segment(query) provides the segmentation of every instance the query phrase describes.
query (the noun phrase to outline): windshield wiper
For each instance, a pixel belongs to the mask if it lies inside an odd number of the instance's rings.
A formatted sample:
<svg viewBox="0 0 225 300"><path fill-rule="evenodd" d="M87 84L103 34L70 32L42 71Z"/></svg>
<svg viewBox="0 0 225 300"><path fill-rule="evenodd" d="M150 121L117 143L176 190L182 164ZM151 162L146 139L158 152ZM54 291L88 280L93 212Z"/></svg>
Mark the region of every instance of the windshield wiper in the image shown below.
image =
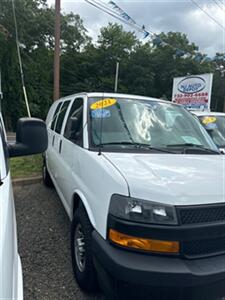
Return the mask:
<svg viewBox="0 0 225 300"><path fill-rule="evenodd" d="M97 144L96 146L101 147L107 145L105 146L112 145L130 145L135 147L139 149L144 148L148 148L146 149L158 151L160 152L171 153L175 154L175 152L169 150L156 147L152 146L148 144L142 143L129 142L125 141L120 141L122 142L113 142Z"/></svg>
<svg viewBox="0 0 225 300"><path fill-rule="evenodd" d="M208 148L207 148L200 144L188 143L184 143L182 144L169 144L165 146L168 147L175 147L173 148L178 147L189 148L193 148L201 150L208 152L219 154L221 152Z"/></svg>

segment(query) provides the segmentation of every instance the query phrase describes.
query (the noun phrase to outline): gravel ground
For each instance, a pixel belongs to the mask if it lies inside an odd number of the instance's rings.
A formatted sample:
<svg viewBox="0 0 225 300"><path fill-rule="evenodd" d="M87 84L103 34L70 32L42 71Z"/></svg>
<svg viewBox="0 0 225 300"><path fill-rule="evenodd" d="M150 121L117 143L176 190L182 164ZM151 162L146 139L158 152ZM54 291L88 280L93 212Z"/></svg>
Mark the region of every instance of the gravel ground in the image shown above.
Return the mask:
<svg viewBox="0 0 225 300"><path fill-rule="evenodd" d="M15 186L14 191L17 219L19 251L22 261L24 280L24 292L25 300L51 300L64 299L68 300L72 299L87 300L103 300L104 298L101 294L95 295L87 295L82 292L77 285L74 279L71 265L70 250L70 222L62 205L54 189L48 189L41 183L23 186Z"/></svg>

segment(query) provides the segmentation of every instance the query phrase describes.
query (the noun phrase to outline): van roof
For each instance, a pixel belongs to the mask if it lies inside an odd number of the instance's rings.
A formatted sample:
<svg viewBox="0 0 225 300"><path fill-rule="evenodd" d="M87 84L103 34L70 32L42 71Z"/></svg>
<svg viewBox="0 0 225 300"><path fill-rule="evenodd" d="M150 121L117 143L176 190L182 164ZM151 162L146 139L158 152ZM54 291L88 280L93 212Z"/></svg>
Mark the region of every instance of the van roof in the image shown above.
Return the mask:
<svg viewBox="0 0 225 300"><path fill-rule="evenodd" d="M71 97L74 97L86 95L88 97L110 97L125 98L134 99L138 98L144 100L151 100L168 103L169 102L172 104L170 101L160 99L152 97L148 97L139 95L126 94L118 93L114 93L96 92L84 92L80 93L69 95L59 99L60 100L65 100ZM175 103L173 103L174 105L178 105Z"/></svg>

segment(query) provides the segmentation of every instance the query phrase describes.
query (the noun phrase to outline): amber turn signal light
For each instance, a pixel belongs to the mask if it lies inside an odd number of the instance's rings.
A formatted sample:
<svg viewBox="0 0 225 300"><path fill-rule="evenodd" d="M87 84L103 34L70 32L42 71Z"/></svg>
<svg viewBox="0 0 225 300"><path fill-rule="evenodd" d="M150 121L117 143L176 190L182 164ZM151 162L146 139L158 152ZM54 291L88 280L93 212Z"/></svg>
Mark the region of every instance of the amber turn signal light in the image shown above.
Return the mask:
<svg viewBox="0 0 225 300"><path fill-rule="evenodd" d="M148 239L130 236L119 232L115 230L111 229L109 231L109 240L116 244L124 247L137 249L146 251L162 253L179 253L180 247L180 246L179 242L175 241L165 241L152 239Z"/></svg>

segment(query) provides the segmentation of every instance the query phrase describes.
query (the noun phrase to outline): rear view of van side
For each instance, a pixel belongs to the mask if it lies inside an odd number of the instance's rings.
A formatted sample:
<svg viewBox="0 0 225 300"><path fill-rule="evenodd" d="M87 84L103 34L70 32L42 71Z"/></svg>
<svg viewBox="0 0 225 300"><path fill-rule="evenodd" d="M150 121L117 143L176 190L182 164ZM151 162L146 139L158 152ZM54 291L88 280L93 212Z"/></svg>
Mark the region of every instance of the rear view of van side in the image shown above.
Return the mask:
<svg viewBox="0 0 225 300"><path fill-rule="evenodd" d="M198 299L217 299L225 294L225 184L224 177L225 159L198 120L182 107L176 104L152 98L130 95L107 93L81 93L62 98L55 102L50 109L46 120L48 133L49 145L44 157L43 178L47 186L54 185L71 221L71 249L72 261L75 277L80 287L87 291L95 290L99 282L107 297L113 299Z"/></svg>

